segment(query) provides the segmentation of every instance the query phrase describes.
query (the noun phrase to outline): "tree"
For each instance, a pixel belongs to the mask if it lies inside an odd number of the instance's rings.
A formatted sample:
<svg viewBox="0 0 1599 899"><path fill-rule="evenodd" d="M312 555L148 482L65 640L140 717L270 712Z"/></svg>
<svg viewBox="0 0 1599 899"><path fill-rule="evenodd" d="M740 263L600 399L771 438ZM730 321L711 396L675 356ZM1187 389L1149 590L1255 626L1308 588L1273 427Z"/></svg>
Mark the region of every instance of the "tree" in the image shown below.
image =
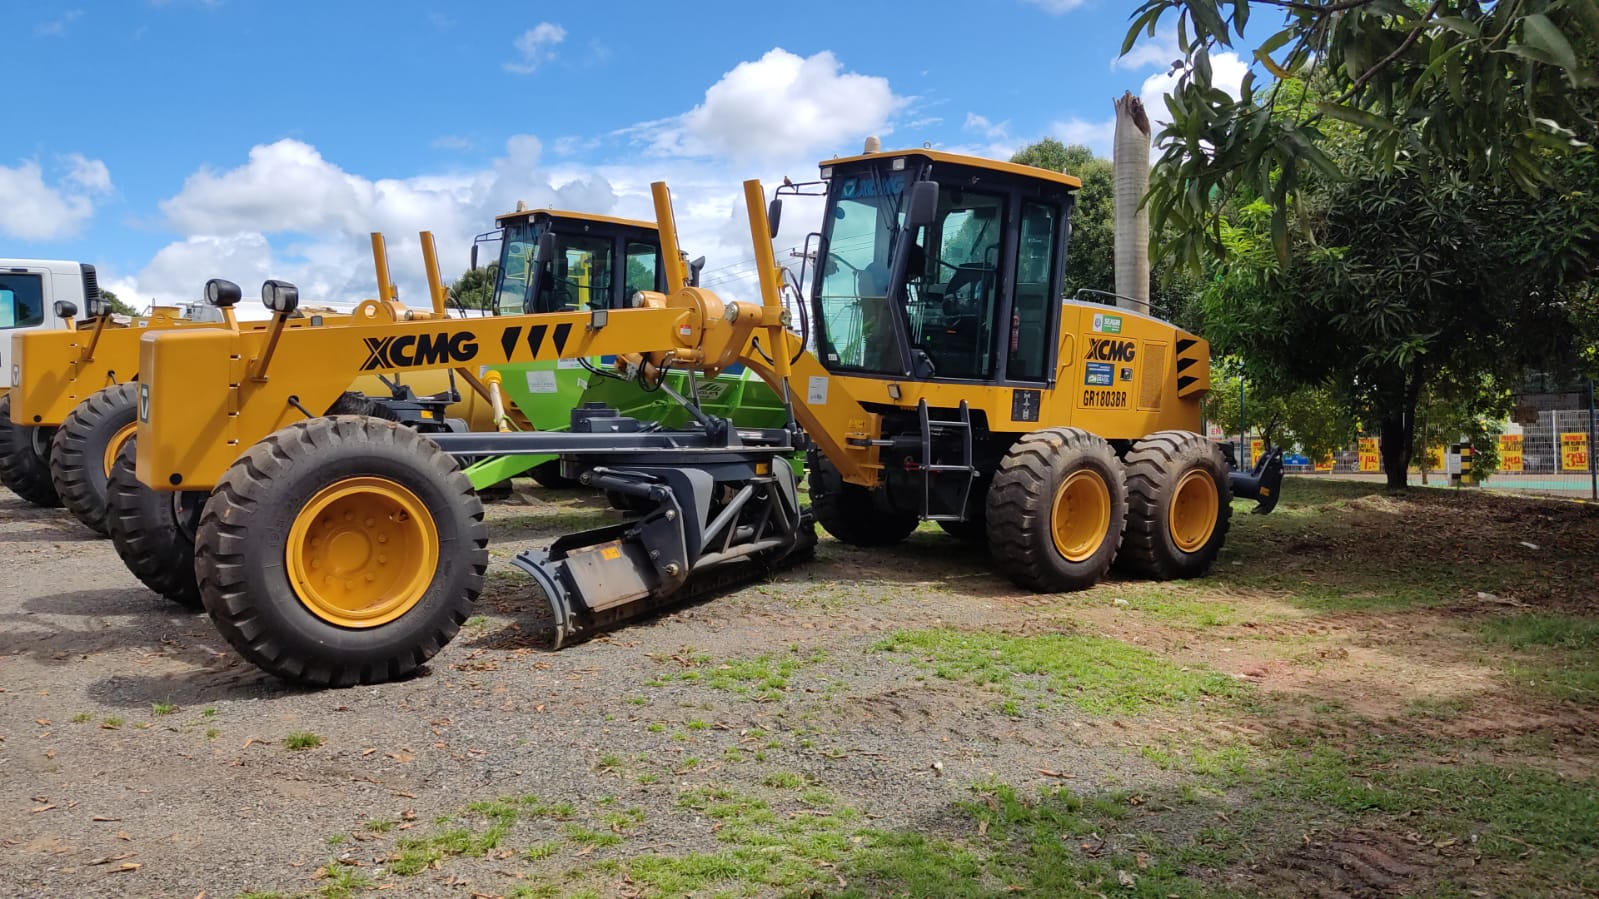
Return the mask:
<svg viewBox="0 0 1599 899"><path fill-rule="evenodd" d="M1357 433L1356 421L1349 409L1349 403L1330 386L1295 386L1284 389L1281 385L1248 383L1239 375L1243 367L1237 358L1223 358L1213 367L1210 389L1205 400L1205 418L1230 433L1239 428L1260 435L1269 446L1295 447L1314 460L1322 458L1350 445ZM1244 407L1240 411L1241 393Z"/></svg>
<svg viewBox="0 0 1599 899"><path fill-rule="evenodd" d="M1509 180L1530 193L1549 182L1550 157L1592 152L1599 73L1599 4L1591 0L1530 0L1486 4L1476 0L1433 0L1425 5L1397 0L1147 0L1134 14L1122 52L1172 17L1184 61L1180 79L1167 101L1170 123L1156 138L1165 148L1153 174L1149 202L1154 225L1175 224L1178 240L1169 248L1197 268L1202 249L1220 252L1219 213L1244 186L1273 210L1272 237L1280 259L1287 263L1288 208L1307 169L1336 177L1340 167L1325 151L1324 123L1346 123L1358 130L1361 156L1385 171L1408 159L1442 157L1470 180ZM1253 59L1278 79L1268 90L1256 91L1251 71L1235 99L1214 84L1210 54L1243 39L1253 11L1279 12ZM1283 84L1315 77L1332 87L1325 96L1284 95Z"/></svg>
<svg viewBox="0 0 1599 899"><path fill-rule="evenodd" d="M495 263L482 268L466 270L450 287L448 291L450 303L460 309L492 310L495 306L494 291L498 267Z"/></svg>
<svg viewBox="0 0 1599 899"><path fill-rule="evenodd" d="M124 302L113 292L109 289L101 288L101 296L113 313L122 315L135 316L139 314L138 310Z"/></svg>

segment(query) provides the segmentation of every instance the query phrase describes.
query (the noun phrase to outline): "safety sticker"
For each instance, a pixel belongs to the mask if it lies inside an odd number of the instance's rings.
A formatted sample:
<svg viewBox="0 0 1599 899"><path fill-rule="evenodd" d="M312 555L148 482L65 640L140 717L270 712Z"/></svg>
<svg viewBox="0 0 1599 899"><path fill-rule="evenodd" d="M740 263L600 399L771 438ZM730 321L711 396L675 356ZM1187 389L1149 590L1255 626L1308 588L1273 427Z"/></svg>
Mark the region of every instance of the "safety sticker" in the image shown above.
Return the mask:
<svg viewBox="0 0 1599 899"><path fill-rule="evenodd" d="M827 403L829 387L829 378L825 376L811 376L808 381L807 403L811 405L823 405Z"/></svg>
<svg viewBox="0 0 1599 899"><path fill-rule="evenodd" d="M556 376L554 371L546 370L534 370L525 372L528 391L537 394L550 394L558 392Z"/></svg>

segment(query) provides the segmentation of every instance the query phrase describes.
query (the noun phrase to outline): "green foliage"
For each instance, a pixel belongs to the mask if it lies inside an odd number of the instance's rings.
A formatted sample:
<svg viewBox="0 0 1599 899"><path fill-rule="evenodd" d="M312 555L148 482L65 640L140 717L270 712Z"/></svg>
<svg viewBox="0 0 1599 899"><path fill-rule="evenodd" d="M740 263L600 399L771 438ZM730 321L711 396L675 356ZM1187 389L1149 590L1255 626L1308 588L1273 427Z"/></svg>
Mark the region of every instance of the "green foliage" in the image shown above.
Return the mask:
<svg viewBox="0 0 1599 899"><path fill-rule="evenodd" d="M1092 150L1082 145L1065 145L1053 138L1045 138L1016 152L1009 161L1077 176L1083 183L1072 217L1072 230L1065 275L1064 295L1071 296L1080 288L1114 291L1114 191L1112 163L1094 155Z"/></svg>
<svg viewBox="0 0 1599 899"><path fill-rule="evenodd" d="M1205 418L1230 434L1236 434L1240 426L1240 387L1242 383L1242 425L1250 434L1261 436L1269 445L1296 448L1312 459L1318 459L1351 445L1357 433L1357 423L1346 398L1327 385L1303 385L1288 387L1270 381L1244 382L1239 373L1244 367L1239 359L1221 359L1213 366L1211 391L1205 397Z"/></svg>
<svg viewBox="0 0 1599 899"><path fill-rule="evenodd" d="M113 313L128 316L137 316L139 311L119 298L113 291L102 287L101 292L102 297Z"/></svg>
<svg viewBox="0 0 1599 899"><path fill-rule="evenodd" d="M293 732L284 737L283 744L286 749L293 751L312 749L323 745L324 739L315 733L305 732Z"/></svg>
<svg viewBox="0 0 1599 899"><path fill-rule="evenodd" d="M1592 149L1599 57L1599 6L1588 0L1526 0L1486 5L1472 0L1436 0L1426 7L1389 0L1286 2L1280 0L1146 0L1134 14L1122 51L1173 19L1185 68L1168 102L1169 125L1157 136L1164 150L1151 176L1152 227L1176 226L1173 250L1197 269L1205 244L1219 251L1218 214L1240 192L1265 198L1272 211L1269 229L1280 260L1288 262L1289 207L1308 176L1339 177L1342 166L1326 151L1329 133L1353 134L1356 154L1383 172L1415 160L1438 160L1470 181L1507 181L1530 193L1549 183L1551 158ZM1211 55L1244 41L1251 12L1263 8L1276 14L1248 37L1257 64L1280 80L1258 90L1251 72L1236 100L1214 84ZM1281 89L1285 81L1316 79L1327 89L1314 98Z"/></svg>
<svg viewBox="0 0 1599 899"><path fill-rule="evenodd" d="M465 271L449 288L449 304L456 308L483 310L494 309L494 291L498 268L497 264L490 264L484 267Z"/></svg>

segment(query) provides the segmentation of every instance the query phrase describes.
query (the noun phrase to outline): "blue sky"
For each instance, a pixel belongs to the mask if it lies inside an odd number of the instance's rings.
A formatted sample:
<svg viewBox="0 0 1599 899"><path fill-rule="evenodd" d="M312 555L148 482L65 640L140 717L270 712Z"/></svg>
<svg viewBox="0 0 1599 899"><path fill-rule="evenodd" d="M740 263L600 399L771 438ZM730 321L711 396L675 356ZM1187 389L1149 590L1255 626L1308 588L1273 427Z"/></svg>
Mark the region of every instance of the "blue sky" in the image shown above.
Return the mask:
<svg viewBox="0 0 1599 899"><path fill-rule="evenodd" d="M751 255L737 198L741 178L814 178L817 159L858 150L866 134L882 134L886 146L922 144L1000 157L1046 134L1109 151L1112 98L1129 89L1155 103L1174 52L1166 35L1116 62L1132 3L1106 0L998 0L897 5L817 2L777 19L756 3L604 4L158 0L0 2L8 26L4 58L11 127L0 153L0 255L95 261L105 282L134 304L194 299L206 277L224 276L251 288L266 276L296 279L307 297L346 303L374 293L366 233L387 232L403 299L423 301L415 231L433 229L450 277L465 266L471 238L520 200L649 218L648 181L663 177L672 184L687 248L710 258L708 271L733 266ZM792 208L779 241L796 243L815 226L815 213Z"/></svg>

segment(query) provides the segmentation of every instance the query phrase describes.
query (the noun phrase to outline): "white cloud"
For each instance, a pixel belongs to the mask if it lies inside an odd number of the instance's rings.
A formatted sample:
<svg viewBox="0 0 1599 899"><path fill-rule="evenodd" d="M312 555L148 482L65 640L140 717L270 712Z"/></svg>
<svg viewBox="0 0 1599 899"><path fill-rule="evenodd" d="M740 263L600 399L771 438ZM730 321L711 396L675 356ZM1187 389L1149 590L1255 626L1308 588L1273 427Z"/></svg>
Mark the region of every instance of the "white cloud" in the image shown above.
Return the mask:
<svg viewBox="0 0 1599 899"><path fill-rule="evenodd" d="M203 169L190 176L177 194L160 203L168 224L184 237L160 251L142 271L127 280L133 296L164 301L191 301L207 277L228 277L246 287L267 276L295 280L308 302L327 300L352 301L374 294L368 233L381 230L388 238L392 271L406 301L423 302L426 296L417 233L425 229L434 232L445 277L454 278L465 268L473 235L493 229L495 215L514 209L516 202L612 214L617 197L605 179L584 171L555 175L540 163L544 148L536 138L525 135L510 138L502 155L481 171L377 180L346 171L306 143L289 139L253 147L245 163L227 171Z"/></svg>
<svg viewBox="0 0 1599 899"><path fill-rule="evenodd" d="M804 58L777 47L755 61L741 62L708 89L702 102L681 116L637 125L620 132L647 143L657 155L694 157L719 156L739 162L768 162L809 158L819 151L832 151L857 143L868 134L887 134L891 115L909 101L894 94L885 78L842 71L842 63L828 50Z"/></svg>
<svg viewBox="0 0 1599 899"><path fill-rule="evenodd" d="M1037 6L1052 15L1059 15L1075 9L1083 5L1087 0L1024 0L1029 4Z"/></svg>
<svg viewBox="0 0 1599 899"><path fill-rule="evenodd" d="M73 236L94 213L94 196L111 192L112 184L108 168L100 160L90 160L78 154L72 154L65 158L67 170L53 186L45 181L43 170L37 161L25 160L15 167L0 166L0 226L0 235L25 240L50 240Z"/></svg>
<svg viewBox="0 0 1599 899"><path fill-rule="evenodd" d="M1124 55L1111 59L1111 68L1133 71L1153 66L1168 70L1172 68L1174 62L1179 62L1185 57L1179 47L1175 30L1158 30L1153 38L1145 38L1137 43Z"/></svg>
<svg viewBox="0 0 1599 899"><path fill-rule="evenodd" d="M35 34L40 36L55 37L65 37L69 25L83 16L83 9L72 9L64 12L56 19L40 23L35 26Z"/></svg>
<svg viewBox="0 0 1599 899"><path fill-rule="evenodd" d="M1049 126L1048 133L1065 144L1079 144L1087 146L1094 151L1096 155L1107 158L1111 155L1114 135L1114 116L1104 120L1090 121L1075 117L1062 121L1054 122Z"/></svg>
<svg viewBox="0 0 1599 899"><path fill-rule="evenodd" d="M555 47L565 40L567 33L560 25L548 22L542 22L518 37L512 44L519 53L520 59L502 64L505 71L517 74L533 74L541 65L555 58Z"/></svg>

